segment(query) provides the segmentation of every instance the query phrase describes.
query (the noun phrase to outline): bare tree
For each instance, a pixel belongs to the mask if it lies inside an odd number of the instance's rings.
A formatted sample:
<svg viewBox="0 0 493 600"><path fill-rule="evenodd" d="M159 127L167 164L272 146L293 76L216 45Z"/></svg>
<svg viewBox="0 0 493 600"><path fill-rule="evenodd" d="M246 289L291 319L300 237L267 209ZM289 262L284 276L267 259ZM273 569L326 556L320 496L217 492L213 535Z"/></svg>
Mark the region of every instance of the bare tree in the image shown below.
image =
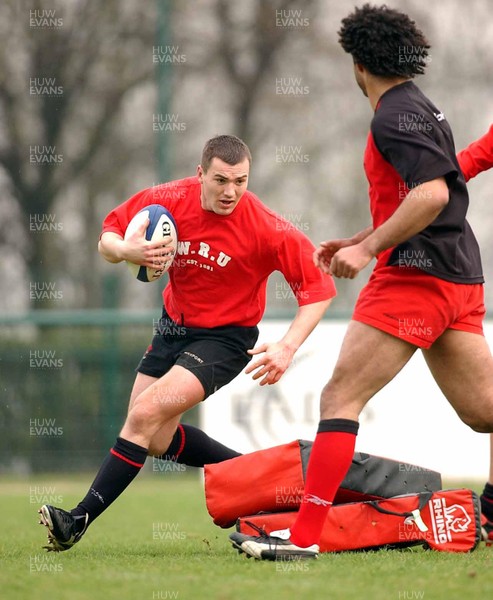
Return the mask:
<svg viewBox="0 0 493 600"><path fill-rule="evenodd" d="M108 0L103 3L93 0L51 3L49 11L40 0L4 0L0 7L0 165L11 192L21 210L25 238L24 253L30 278L41 279L55 263L67 267L62 243L54 244L52 237L43 232L57 226L53 212L56 200L78 184L87 192L78 194L86 202L67 218L79 218L78 212L84 222L94 220L94 199L98 192L134 159L137 148L129 149L136 142L123 137L119 131L122 105L132 94L153 78L152 45L154 30L152 11L143 4Z"/></svg>

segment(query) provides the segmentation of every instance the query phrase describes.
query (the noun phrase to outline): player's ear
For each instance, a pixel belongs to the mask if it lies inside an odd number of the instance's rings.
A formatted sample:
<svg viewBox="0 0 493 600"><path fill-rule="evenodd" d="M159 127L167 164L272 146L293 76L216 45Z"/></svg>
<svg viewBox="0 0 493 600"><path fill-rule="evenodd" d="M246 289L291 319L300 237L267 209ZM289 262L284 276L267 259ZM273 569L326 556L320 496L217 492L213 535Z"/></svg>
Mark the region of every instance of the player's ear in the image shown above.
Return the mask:
<svg viewBox="0 0 493 600"><path fill-rule="evenodd" d="M197 176L199 180L200 183L202 183L203 174L204 174L203 168L202 165L199 164L197 167Z"/></svg>
<svg viewBox="0 0 493 600"><path fill-rule="evenodd" d="M365 71L365 67L360 63L354 62L354 69L358 74L363 75Z"/></svg>

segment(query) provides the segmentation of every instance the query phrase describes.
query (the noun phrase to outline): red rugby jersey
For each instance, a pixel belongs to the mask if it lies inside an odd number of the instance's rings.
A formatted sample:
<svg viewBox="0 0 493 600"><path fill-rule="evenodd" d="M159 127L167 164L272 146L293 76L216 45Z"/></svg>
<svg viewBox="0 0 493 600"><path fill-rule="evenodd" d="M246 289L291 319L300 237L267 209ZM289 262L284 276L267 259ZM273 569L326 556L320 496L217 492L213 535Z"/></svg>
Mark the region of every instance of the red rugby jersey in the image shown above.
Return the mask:
<svg viewBox="0 0 493 600"><path fill-rule="evenodd" d="M483 171L493 167L493 124L487 133L458 153L457 157L466 182Z"/></svg>
<svg viewBox="0 0 493 600"><path fill-rule="evenodd" d="M195 176L146 189L138 193L109 213L103 222L103 232L114 232L123 236L129 222L138 211L150 204L162 204L172 213L177 225L179 241L177 253L169 274L169 281L163 292L163 302L171 319L190 327L255 326L260 320L265 310L267 278L272 272L278 270L283 274L300 306L332 298L336 295L333 280L314 266L312 259L314 247L310 240L292 224L264 205L253 193L246 191L231 215L226 216L202 209L200 201L201 185Z"/></svg>

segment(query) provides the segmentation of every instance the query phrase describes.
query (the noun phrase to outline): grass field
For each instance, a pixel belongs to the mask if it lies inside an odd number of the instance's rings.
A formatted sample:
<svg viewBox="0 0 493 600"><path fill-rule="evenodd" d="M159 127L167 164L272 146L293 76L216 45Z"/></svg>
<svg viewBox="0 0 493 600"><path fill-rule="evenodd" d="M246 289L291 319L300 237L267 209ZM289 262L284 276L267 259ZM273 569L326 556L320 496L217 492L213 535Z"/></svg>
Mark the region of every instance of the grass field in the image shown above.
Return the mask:
<svg viewBox="0 0 493 600"><path fill-rule="evenodd" d="M250 560L233 552L227 539L229 532L215 527L206 511L201 481L186 475L158 478L143 474L110 509L91 527L81 543L68 552L47 554L40 548L46 539L45 529L38 525L36 512L39 502L53 501L63 507L71 508L86 490L90 478L39 477L28 481L11 480L0 483L1 533L0 599L5 600L83 600L135 600L194 599L234 600L253 599L409 600L414 599L483 600L493 593L493 549L482 546L472 554L464 555L427 552L420 549L366 553L322 554L319 560L301 563L275 563Z"/></svg>

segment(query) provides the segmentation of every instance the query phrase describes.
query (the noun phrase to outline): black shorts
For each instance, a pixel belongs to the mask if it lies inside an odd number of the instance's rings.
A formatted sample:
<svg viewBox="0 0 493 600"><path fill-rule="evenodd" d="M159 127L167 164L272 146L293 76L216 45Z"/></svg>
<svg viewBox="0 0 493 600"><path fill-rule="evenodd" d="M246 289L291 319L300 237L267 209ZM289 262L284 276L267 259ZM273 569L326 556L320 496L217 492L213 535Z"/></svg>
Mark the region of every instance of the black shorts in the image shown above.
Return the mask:
<svg viewBox="0 0 493 600"><path fill-rule="evenodd" d="M200 381L205 391L204 399L228 383L239 374L252 358L246 351L253 348L257 340L259 332L257 327L224 326L213 328L190 328L175 323L163 308L163 314L155 328L155 334L150 345L137 367L136 371L159 379L175 365L180 365L194 374Z"/></svg>

